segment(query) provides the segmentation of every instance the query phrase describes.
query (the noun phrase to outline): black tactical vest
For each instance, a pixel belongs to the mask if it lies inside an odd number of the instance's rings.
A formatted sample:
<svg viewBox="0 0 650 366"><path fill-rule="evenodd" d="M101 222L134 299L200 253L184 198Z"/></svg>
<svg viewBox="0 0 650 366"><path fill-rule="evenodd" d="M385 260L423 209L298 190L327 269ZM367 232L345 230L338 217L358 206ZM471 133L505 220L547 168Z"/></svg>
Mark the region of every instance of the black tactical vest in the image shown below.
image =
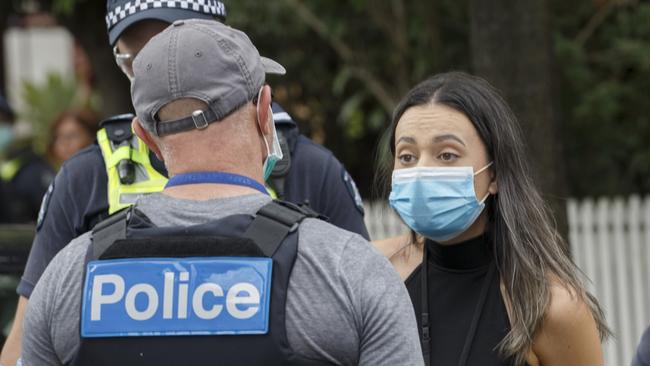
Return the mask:
<svg viewBox="0 0 650 366"><path fill-rule="evenodd" d="M144 214L133 208L123 210L97 225L93 232L93 241L87 252L86 263L92 263L123 258L150 258L241 257L272 258L272 280L267 333L252 335L210 335L128 336L81 338L81 345L71 365L208 365L329 365L329 363L304 359L295 354L288 343L285 325L285 305L291 272L297 255L298 237L298 227L304 218L316 216L311 210L277 200L261 208L256 215L234 215L205 224L188 227L155 227Z"/></svg>

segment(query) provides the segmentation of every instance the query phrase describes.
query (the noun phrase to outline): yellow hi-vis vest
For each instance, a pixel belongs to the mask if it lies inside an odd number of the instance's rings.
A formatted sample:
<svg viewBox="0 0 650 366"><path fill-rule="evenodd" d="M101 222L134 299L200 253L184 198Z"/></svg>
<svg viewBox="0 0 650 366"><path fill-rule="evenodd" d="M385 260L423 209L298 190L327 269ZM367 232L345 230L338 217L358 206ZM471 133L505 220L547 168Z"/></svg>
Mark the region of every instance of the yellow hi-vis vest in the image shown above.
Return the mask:
<svg viewBox="0 0 650 366"><path fill-rule="evenodd" d="M129 140L127 145L117 146L109 139L105 128L101 128L97 134L98 142L103 156L107 171L108 179L108 193L109 215L133 204L141 196L152 193L162 191L168 179L154 169L149 158L149 150L144 142L142 142L134 133ZM117 165L124 160L129 160L134 164L135 172L135 181L131 184L123 184L120 180Z"/></svg>

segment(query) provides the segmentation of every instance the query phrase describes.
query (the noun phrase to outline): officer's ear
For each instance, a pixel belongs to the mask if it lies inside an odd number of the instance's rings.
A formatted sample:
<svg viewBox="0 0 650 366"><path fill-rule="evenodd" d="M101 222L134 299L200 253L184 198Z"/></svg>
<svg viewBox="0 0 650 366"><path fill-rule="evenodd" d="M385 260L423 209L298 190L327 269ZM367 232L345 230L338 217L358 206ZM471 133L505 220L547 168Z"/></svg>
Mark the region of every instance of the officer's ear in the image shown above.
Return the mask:
<svg viewBox="0 0 650 366"><path fill-rule="evenodd" d="M260 94L257 107L258 107L260 123L261 130L264 135L268 136L272 134L272 129L271 122L272 124L271 113L272 113L271 106L272 100L271 93L271 89L269 85L264 85Z"/></svg>
<svg viewBox="0 0 650 366"><path fill-rule="evenodd" d="M154 152L156 156L160 161L164 161L160 149L156 143L155 140L148 131L145 130L140 123L138 117L134 117L132 121L132 128L136 135L148 146L150 150Z"/></svg>

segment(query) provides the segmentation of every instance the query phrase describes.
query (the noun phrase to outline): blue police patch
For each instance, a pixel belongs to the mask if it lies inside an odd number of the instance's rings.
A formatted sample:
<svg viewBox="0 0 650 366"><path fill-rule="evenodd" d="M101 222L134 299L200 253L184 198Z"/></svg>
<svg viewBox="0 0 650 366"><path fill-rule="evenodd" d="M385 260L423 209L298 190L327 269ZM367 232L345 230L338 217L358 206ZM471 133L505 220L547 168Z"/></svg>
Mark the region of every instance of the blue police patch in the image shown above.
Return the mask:
<svg viewBox="0 0 650 366"><path fill-rule="evenodd" d="M52 182L49 186L42 200L38 215L36 228L37 232L41 227L48 209L51 196L54 189L54 180L52 180Z"/></svg>
<svg viewBox="0 0 650 366"><path fill-rule="evenodd" d="M363 201L356 185L354 181L347 171L343 170L342 178L345 184L347 190L350 195L354 201L357 208L362 215L366 214L365 213L363 203Z"/></svg>
<svg viewBox="0 0 650 366"><path fill-rule="evenodd" d="M223 335L266 334L268 330L272 273L272 258L219 257L215 258L147 258L92 261L88 262L82 302L81 337L171 336L186 335Z"/></svg>

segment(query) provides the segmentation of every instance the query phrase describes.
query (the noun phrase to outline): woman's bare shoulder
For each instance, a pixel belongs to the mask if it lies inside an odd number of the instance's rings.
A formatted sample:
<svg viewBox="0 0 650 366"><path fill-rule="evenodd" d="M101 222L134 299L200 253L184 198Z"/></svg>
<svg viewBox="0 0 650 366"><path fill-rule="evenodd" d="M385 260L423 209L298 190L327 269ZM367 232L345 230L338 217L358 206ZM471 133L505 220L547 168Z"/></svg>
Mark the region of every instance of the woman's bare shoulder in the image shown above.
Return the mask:
<svg viewBox="0 0 650 366"><path fill-rule="evenodd" d="M582 296L575 290L553 278L550 281L550 301L542 325L533 342L533 350L542 365L603 365L602 350L598 329L590 308Z"/></svg>

